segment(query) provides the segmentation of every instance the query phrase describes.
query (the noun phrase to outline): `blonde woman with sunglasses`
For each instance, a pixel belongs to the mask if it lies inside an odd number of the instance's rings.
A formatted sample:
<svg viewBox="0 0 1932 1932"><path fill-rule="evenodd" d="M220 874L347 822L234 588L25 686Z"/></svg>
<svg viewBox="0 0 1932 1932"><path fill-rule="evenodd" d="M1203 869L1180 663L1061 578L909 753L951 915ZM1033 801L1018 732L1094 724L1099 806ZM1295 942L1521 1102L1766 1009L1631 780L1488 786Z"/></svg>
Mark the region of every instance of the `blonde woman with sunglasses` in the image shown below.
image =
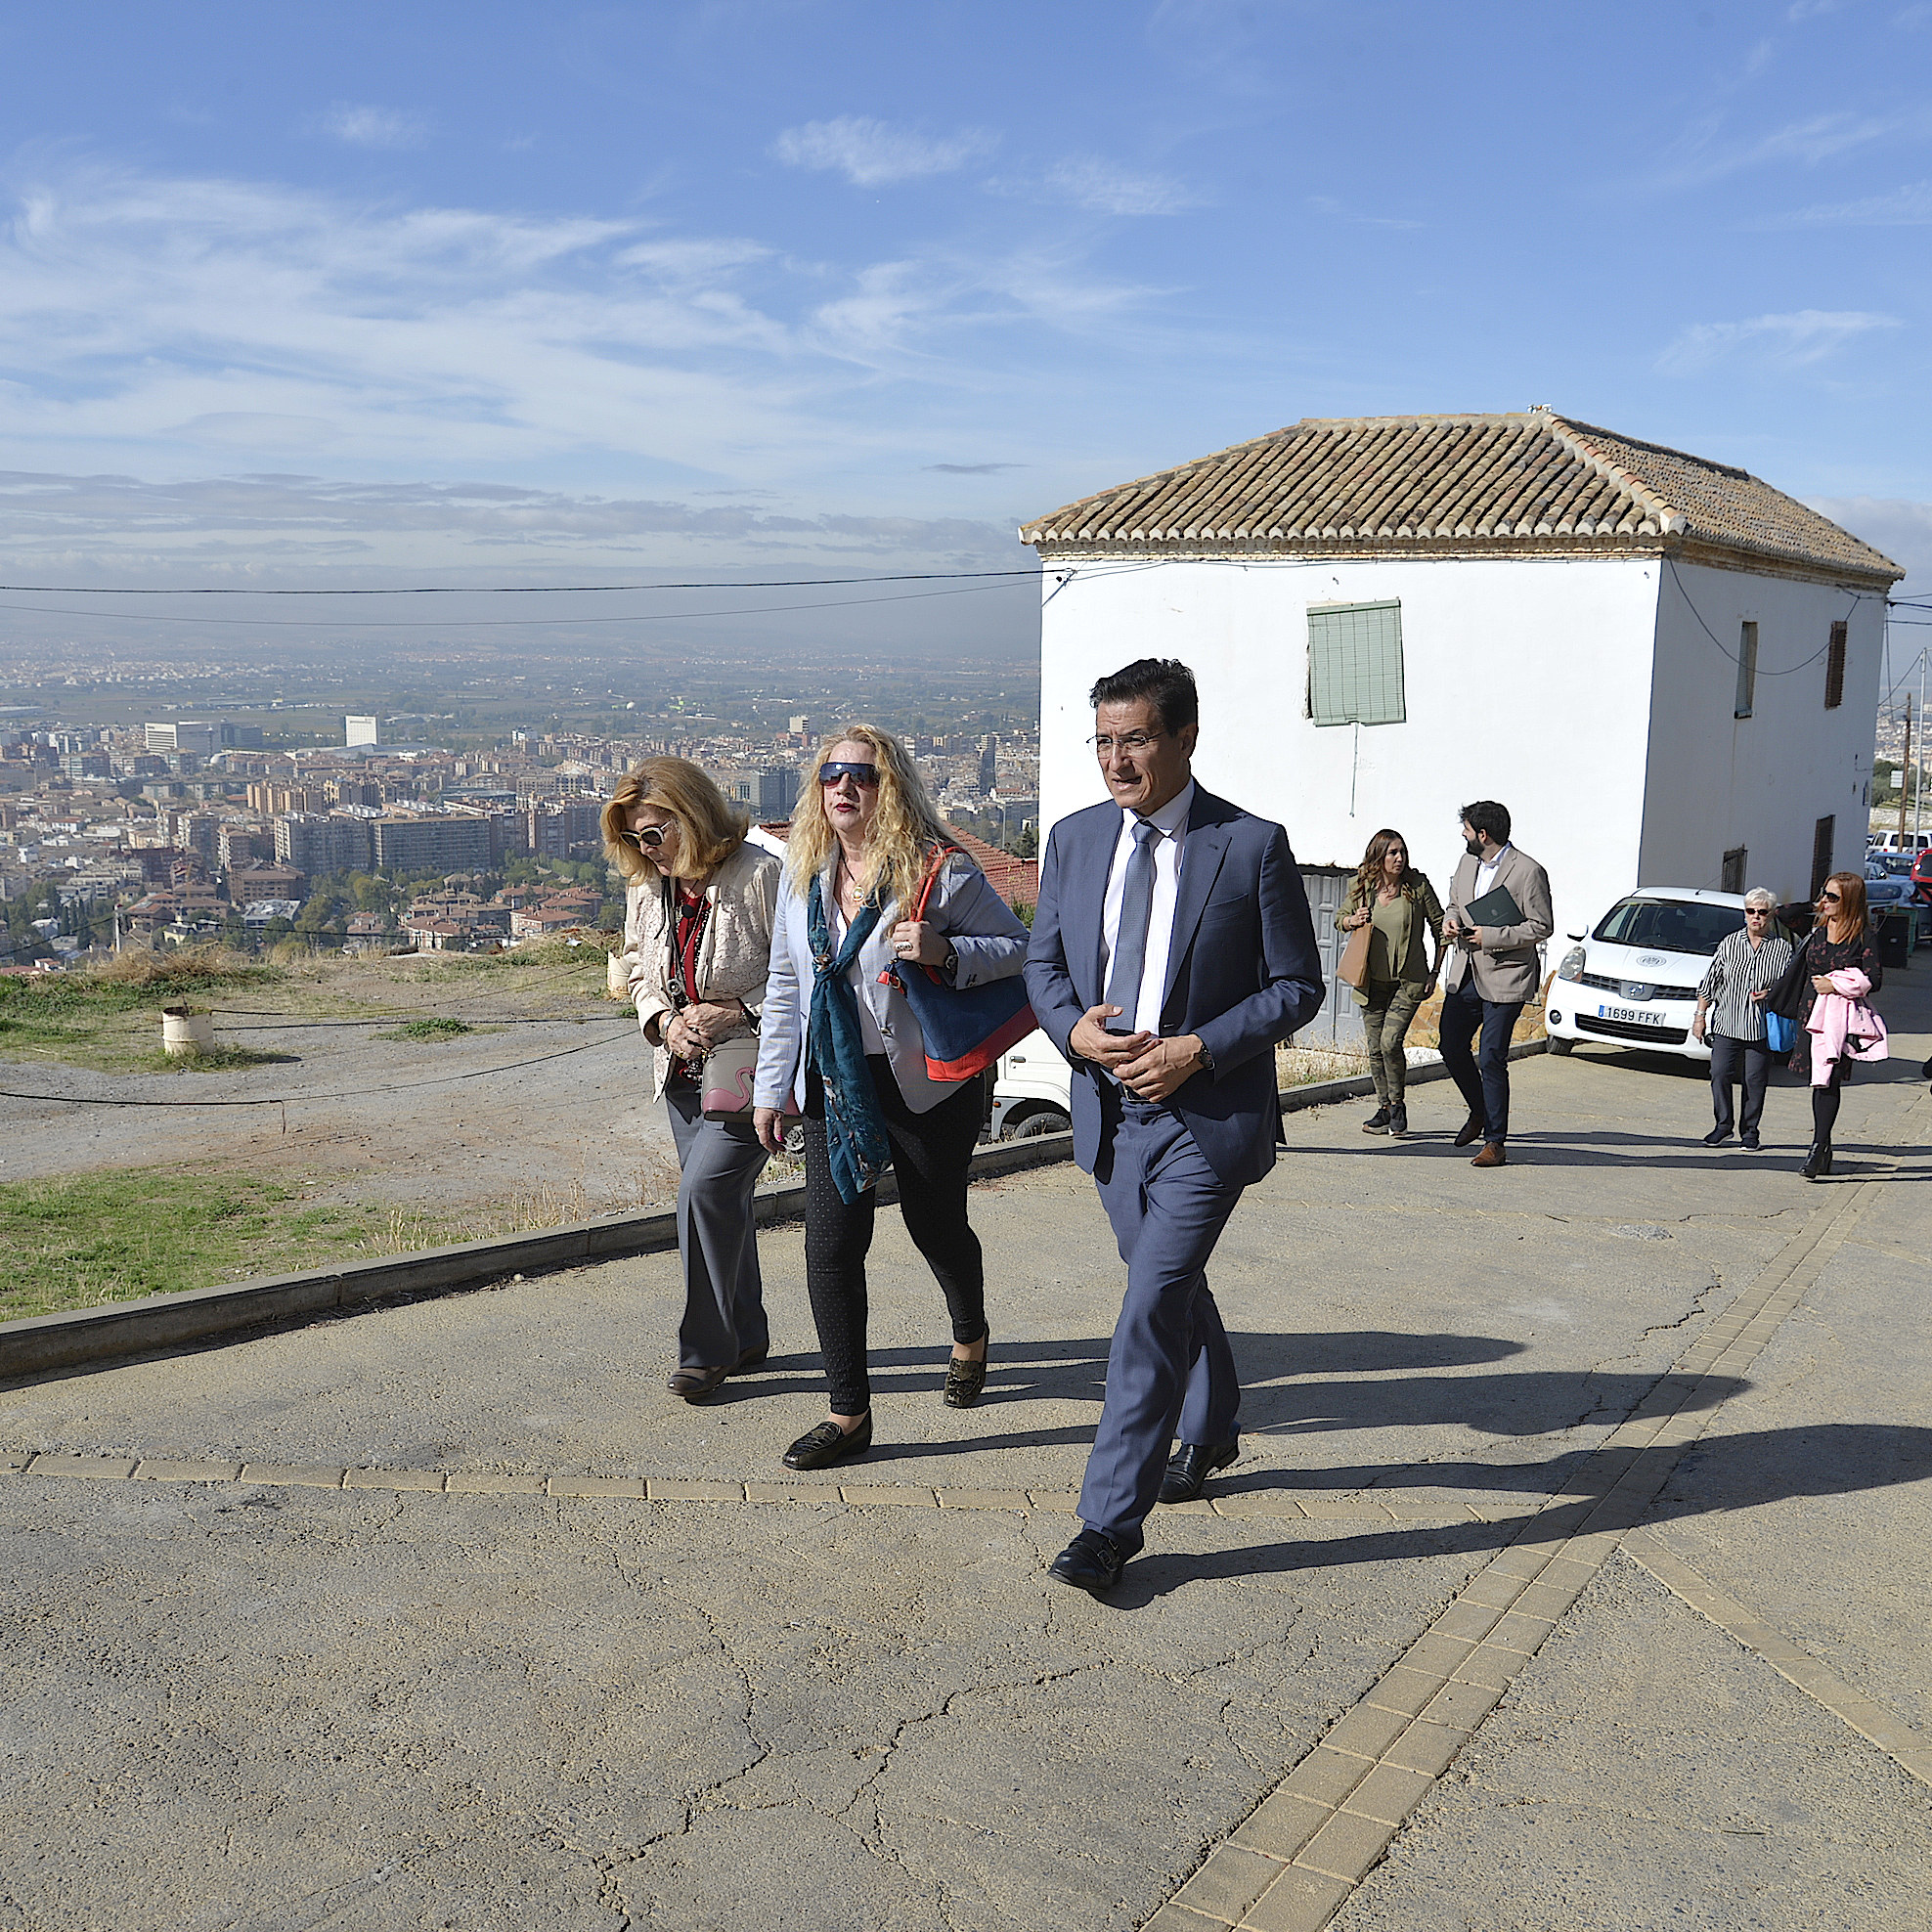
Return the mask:
<svg viewBox="0 0 1932 1932"><path fill-rule="evenodd" d="M963 988L1020 973L1027 930L969 857L954 850L911 757L892 733L855 724L819 747L794 813L778 905L754 1098L758 1127L768 1149L778 1151L781 1105L794 1095L805 1117L807 1286L829 1383L830 1417L790 1446L786 1466L811 1470L863 1454L872 1442L865 1262L873 1230L877 1180L889 1164L896 1171L904 1225L945 1295L954 1340L943 1398L949 1407L971 1406L983 1390L988 1342L981 1248L967 1217L967 1170L983 1119L982 1078L944 1081L931 1076L918 1020L889 972L916 964L939 968L946 984ZM921 919L907 917L936 859L941 862Z"/></svg>
<svg viewBox="0 0 1932 1932"><path fill-rule="evenodd" d="M653 1054L653 1094L666 1104L681 1171L677 1212L686 1301L669 1391L693 1404L709 1399L731 1375L767 1360L768 1337L753 1220L752 1195L768 1157L750 1120L706 1120L696 1072L706 1054L724 1040L756 1031L765 998L780 864L773 856L747 842L747 824L701 768L680 758L645 759L621 780L601 815L606 853L628 881L624 952L630 961L630 991Z"/></svg>

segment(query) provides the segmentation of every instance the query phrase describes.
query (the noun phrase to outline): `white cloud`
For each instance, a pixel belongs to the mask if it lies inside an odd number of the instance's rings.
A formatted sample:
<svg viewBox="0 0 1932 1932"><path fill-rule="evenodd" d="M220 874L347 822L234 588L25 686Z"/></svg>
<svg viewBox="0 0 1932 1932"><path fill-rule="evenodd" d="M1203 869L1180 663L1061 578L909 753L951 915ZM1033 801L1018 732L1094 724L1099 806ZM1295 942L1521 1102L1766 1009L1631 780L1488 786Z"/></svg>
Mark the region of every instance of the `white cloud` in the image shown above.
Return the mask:
<svg viewBox="0 0 1932 1932"><path fill-rule="evenodd" d="M742 499L704 506L672 500L564 492L487 483L348 482L302 474L216 476L162 483L120 476L0 471L7 536L0 552L13 568L86 552L110 574L116 566L178 569L200 581L248 580L264 561L305 556L373 581L419 581L424 539L455 541L458 578L498 575L510 556L624 561L661 554L669 538L687 555L737 548L869 557L934 556L960 567L1014 560L1011 528L965 518L784 513Z"/></svg>
<svg viewBox="0 0 1932 1932"><path fill-rule="evenodd" d="M1890 193L1850 202L1818 205L1768 218L1754 225L1765 230L1815 226L1876 227L1932 225L1932 180L1904 185Z"/></svg>
<svg viewBox="0 0 1932 1932"><path fill-rule="evenodd" d="M932 254L854 266L800 263L745 236L673 235L648 222L360 203L255 182L175 179L51 164L0 203L0 439L16 471L94 478L88 499L109 508L73 521L75 555L132 553L180 507L155 484L109 490L102 471L148 478L248 472L248 480L196 485L231 518L198 554L259 559L349 551L380 559L445 515L448 545L420 544L418 556L473 554L553 529L564 546L629 528L623 554L719 540L752 549L876 545L892 534L818 516L836 472L839 508L919 511L904 480L940 450L1028 436L1027 397L1051 344L1121 332L1152 291L1094 278L1073 250L988 257ZM461 514L411 479L425 475L594 479L622 503L517 491L515 509ZM722 488L740 505L739 479L781 492L750 521L689 511L676 501ZM58 524L64 484L30 517L37 555ZM25 541L19 498L10 498L0 545ZM325 470L342 482L268 486Z"/></svg>
<svg viewBox="0 0 1932 1932"><path fill-rule="evenodd" d="M1107 160L1091 155L1066 158L1047 171L1044 183L1051 194L1088 210L1115 216L1145 216L1172 214L1199 205L1201 199L1172 178L1128 169Z"/></svg>
<svg viewBox="0 0 1932 1932"><path fill-rule="evenodd" d="M1739 352L1755 352L1775 366L1797 367L1820 361L1858 335L1903 326L1898 318L1872 313L1806 310L1783 315L1767 315L1743 321L1693 325L1687 329L1658 356L1657 368L1669 374L1691 374Z"/></svg>
<svg viewBox="0 0 1932 1932"><path fill-rule="evenodd" d="M1358 212L1331 197L1318 196L1309 198L1308 205L1312 211L1323 216L1354 225L1376 227L1400 231L1413 231L1423 228L1422 222L1404 218L1372 215Z"/></svg>
<svg viewBox="0 0 1932 1932"><path fill-rule="evenodd" d="M1658 179L1660 185L1678 188L1718 179L1766 165L1794 164L1809 168L1878 141L1921 135L1927 127L1929 116L1922 110L1909 116L1880 116L1843 112L1813 115L1752 139L1720 143L1715 116L1672 147Z"/></svg>
<svg viewBox="0 0 1932 1932"><path fill-rule="evenodd" d="M419 113L367 105L335 104L323 117L324 130L346 144L365 148L398 150L424 147L428 137L427 119Z"/></svg>
<svg viewBox="0 0 1932 1932"><path fill-rule="evenodd" d="M843 173L855 186L869 187L954 171L992 150L993 138L983 131L968 131L939 140L867 117L843 116L827 121L817 121L782 131L773 145L772 154L788 165Z"/></svg>

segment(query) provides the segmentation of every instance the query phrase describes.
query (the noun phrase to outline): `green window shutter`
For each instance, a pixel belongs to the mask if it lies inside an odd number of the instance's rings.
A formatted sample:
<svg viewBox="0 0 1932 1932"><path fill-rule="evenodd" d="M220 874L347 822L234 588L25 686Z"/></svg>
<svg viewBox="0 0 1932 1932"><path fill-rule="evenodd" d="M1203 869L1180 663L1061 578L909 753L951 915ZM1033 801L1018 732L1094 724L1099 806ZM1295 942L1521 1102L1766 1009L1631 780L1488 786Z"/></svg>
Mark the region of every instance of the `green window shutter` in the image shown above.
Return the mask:
<svg viewBox="0 0 1932 1932"><path fill-rule="evenodd" d="M1309 607L1309 715L1316 725L1378 724L1407 722L1399 600L1362 604Z"/></svg>

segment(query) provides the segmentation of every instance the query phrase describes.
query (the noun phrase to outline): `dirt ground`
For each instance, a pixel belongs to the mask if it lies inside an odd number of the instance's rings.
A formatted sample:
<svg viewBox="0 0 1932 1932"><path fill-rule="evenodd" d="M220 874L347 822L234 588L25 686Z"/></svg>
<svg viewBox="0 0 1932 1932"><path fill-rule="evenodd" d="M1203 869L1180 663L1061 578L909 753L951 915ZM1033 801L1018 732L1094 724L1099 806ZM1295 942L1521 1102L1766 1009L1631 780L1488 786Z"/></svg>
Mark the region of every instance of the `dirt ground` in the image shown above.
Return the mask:
<svg viewBox="0 0 1932 1932"><path fill-rule="evenodd" d="M22 1180L121 1167L239 1168L298 1187L304 1202L374 1201L446 1214L527 1206L560 1221L672 1199L678 1171L663 1109L649 1099L649 1057L628 1007L604 995L602 954L521 969L435 955L324 962L294 971L285 987L241 988L213 999L217 1043L290 1058L214 1073L107 1074L41 1059L0 1062L0 1180ZM403 1022L429 1017L460 1018L479 1031L443 1040L377 1039Z"/></svg>

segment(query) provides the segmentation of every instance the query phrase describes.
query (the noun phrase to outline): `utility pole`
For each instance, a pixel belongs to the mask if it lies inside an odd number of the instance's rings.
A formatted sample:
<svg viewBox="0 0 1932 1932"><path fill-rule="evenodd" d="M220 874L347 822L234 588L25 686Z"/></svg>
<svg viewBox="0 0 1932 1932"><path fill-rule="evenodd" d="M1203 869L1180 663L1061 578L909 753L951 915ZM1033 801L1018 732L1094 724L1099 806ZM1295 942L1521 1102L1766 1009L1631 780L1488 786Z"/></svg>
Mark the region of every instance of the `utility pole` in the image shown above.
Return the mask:
<svg viewBox="0 0 1932 1932"><path fill-rule="evenodd" d="M1907 796L1911 780L1913 752L1912 737L1912 693L1907 692L1905 708L1905 733L1904 750L1900 768L1901 794L1899 804L1898 832L1901 845L1905 842L1907 812Z"/></svg>
<svg viewBox="0 0 1932 1932"><path fill-rule="evenodd" d="M1924 724L1926 670L1926 653L1922 650L1920 656L1919 722L1919 744L1913 783L1913 845L1916 850L1921 826L1921 806L1924 776Z"/></svg>

